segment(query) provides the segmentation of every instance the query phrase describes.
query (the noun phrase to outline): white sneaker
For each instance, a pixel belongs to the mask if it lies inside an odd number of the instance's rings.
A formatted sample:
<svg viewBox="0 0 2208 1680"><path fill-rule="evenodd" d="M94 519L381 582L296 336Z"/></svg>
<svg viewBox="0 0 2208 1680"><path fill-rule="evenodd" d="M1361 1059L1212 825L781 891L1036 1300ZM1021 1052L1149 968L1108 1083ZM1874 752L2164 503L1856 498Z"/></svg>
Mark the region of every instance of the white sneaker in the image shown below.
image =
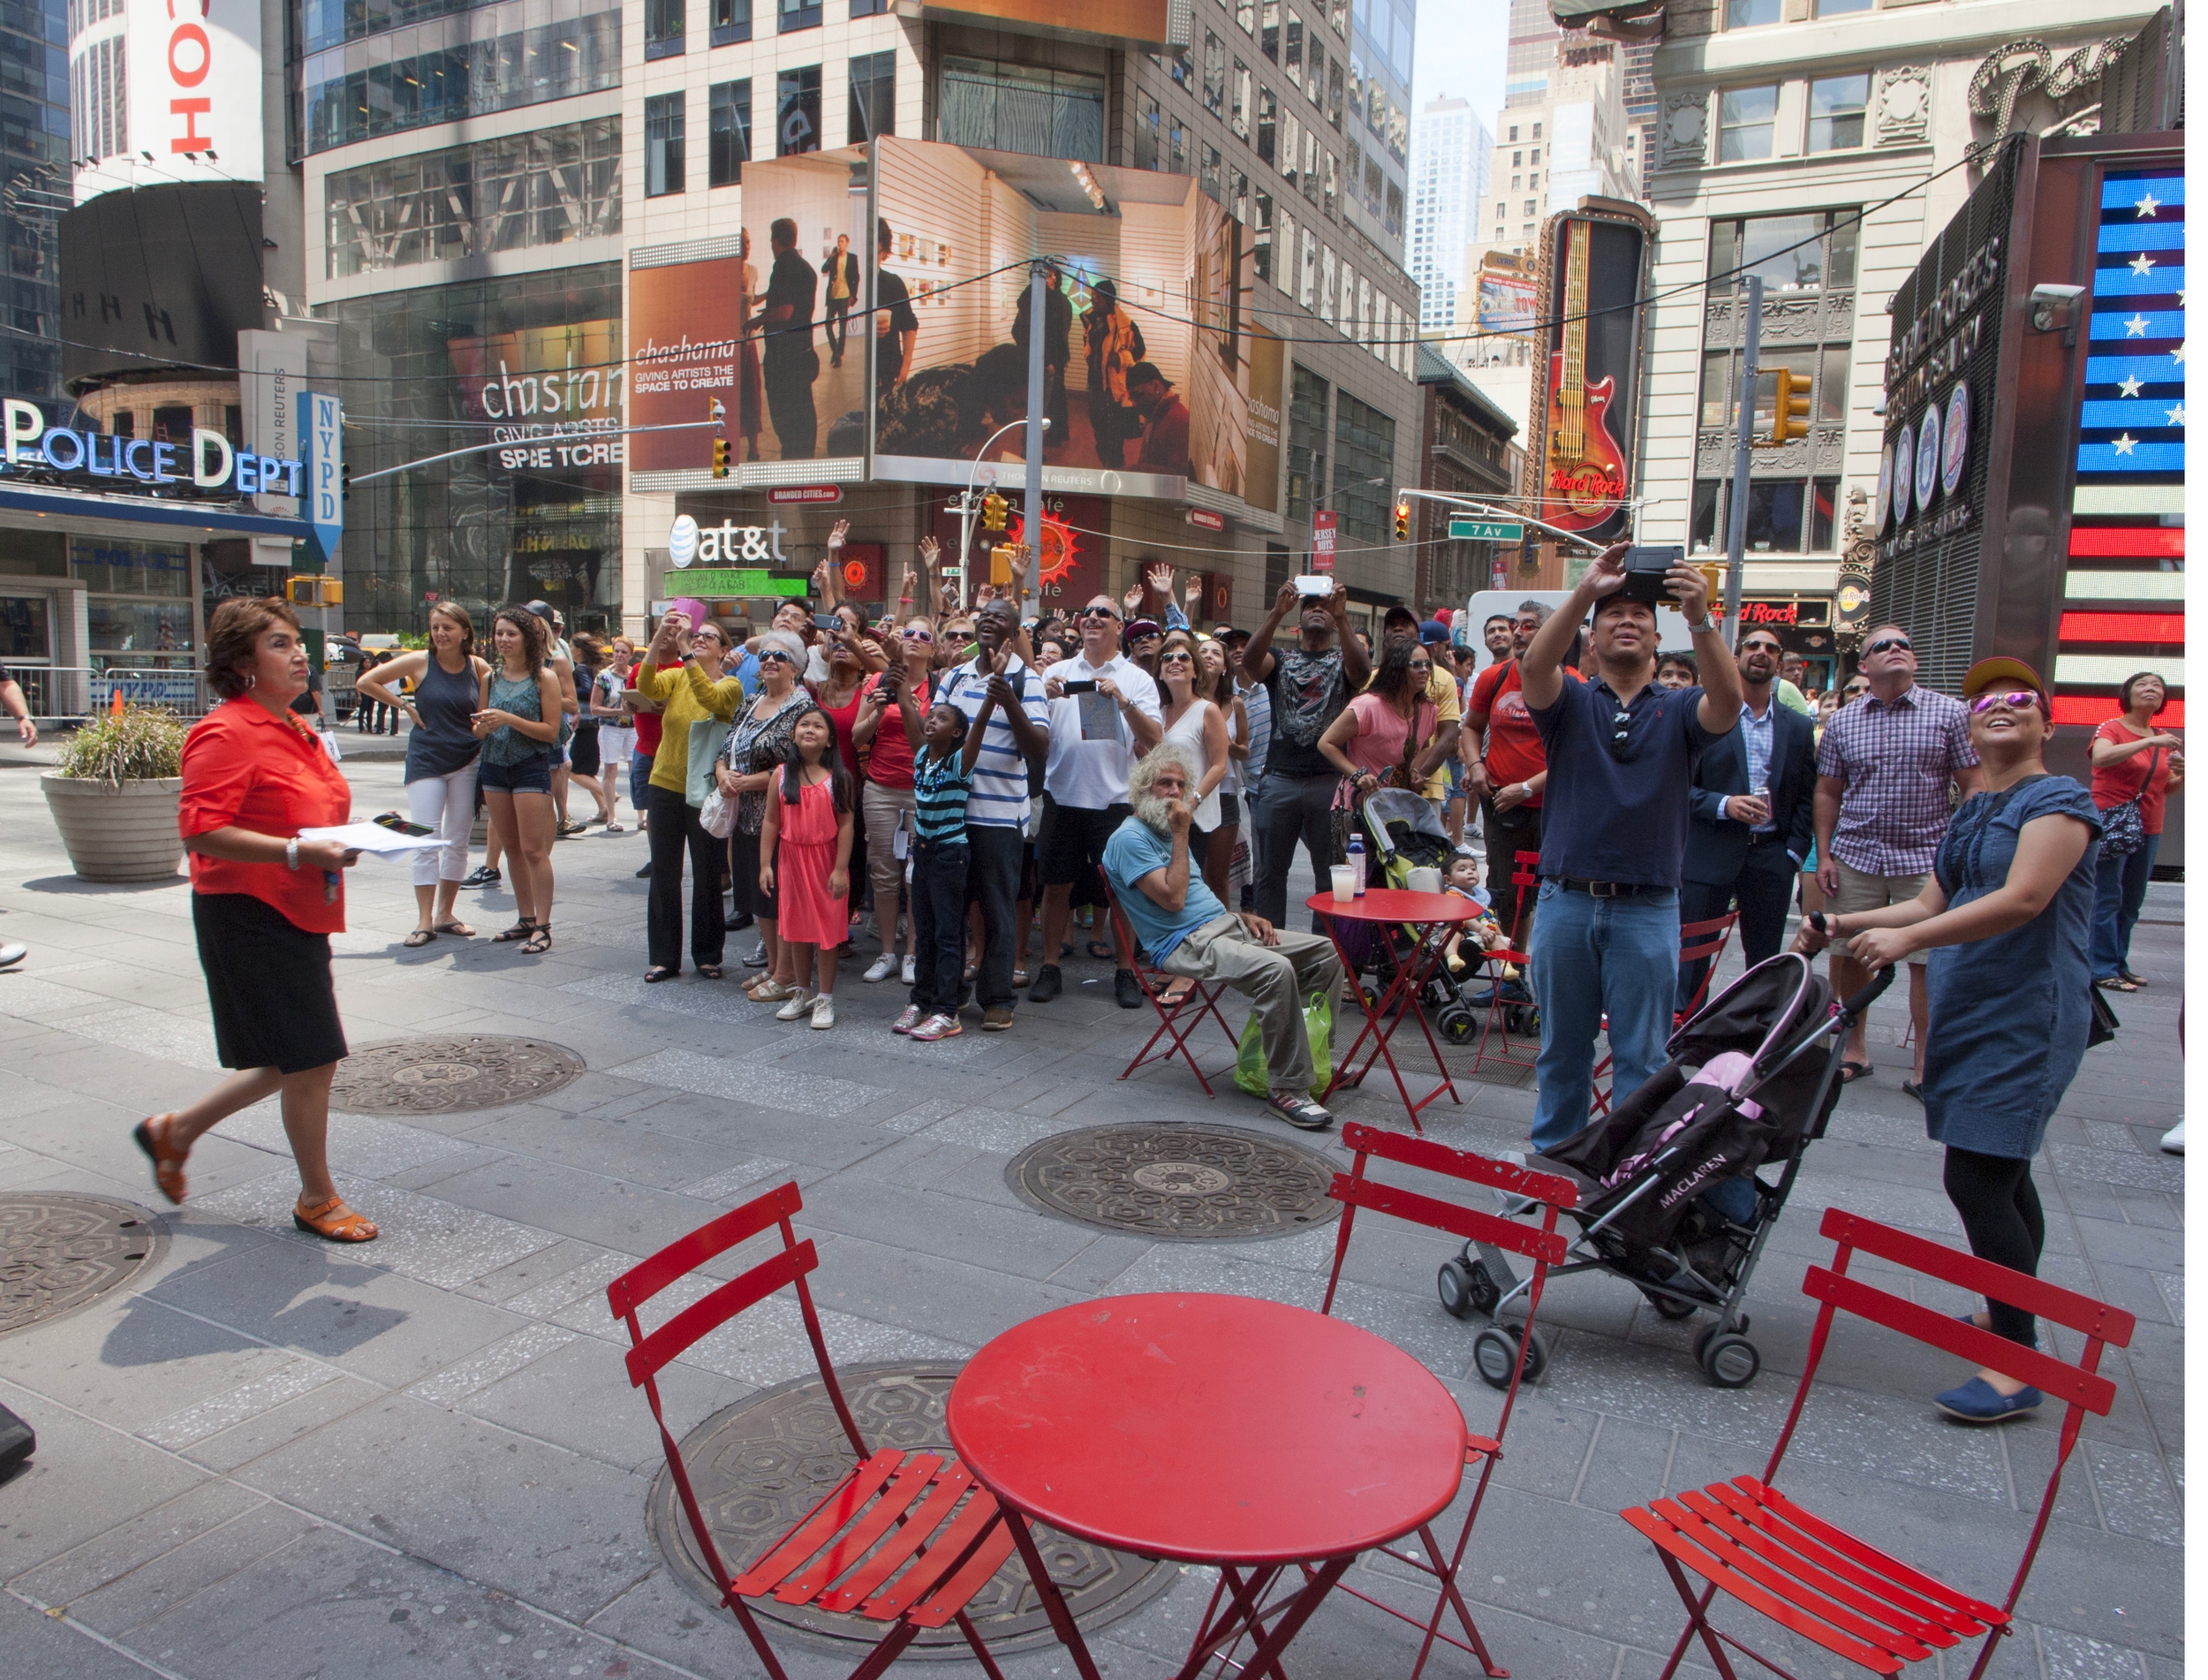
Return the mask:
<svg viewBox="0 0 2208 1680"><path fill-rule="evenodd" d="M2185 1122L2182 1118L2179 1123L2165 1133L2159 1140L2159 1147L2163 1152L2182 1156L2185 1153Z"/></svg>
<svg viewBox="0 0 2208 1680"><path fill-rule="evenodd" d="M811 1010L811 1027L814 1030L828 1030L836 1025L835 1003L832 995L821 994L815 998Z"/></svg>
<svg viewBox="0 0 2208 1680"><path fill-rule="evenodd" d="M894 1023L891 1029L894 1033L901 1035L909 1034L924 1021L926 1013L917 1005L909 1004Z"/></svg>
<svg viewBox="0 0 2208 1680"><path fill-rule="evenodd" d="M894 952L885 951L879 955L864 974L862 979L867 983L877 983L887 980L897 967L897 957Z"/></svg>
<svg viewBox="0 0 2208 1680"><path fill-rule="evenodd" d="M801 988L790 997L775 1013L775 1018L783 1021L795 1021L811 1015L817 995L809 990Z"/></svg>
<svg viewBox="0 0 2208 1680"><path fill-rule="evenodd" d="M907 955L902 960L901 979L904 984L909 986L916 983L916 964L914 956Z"/></svg>

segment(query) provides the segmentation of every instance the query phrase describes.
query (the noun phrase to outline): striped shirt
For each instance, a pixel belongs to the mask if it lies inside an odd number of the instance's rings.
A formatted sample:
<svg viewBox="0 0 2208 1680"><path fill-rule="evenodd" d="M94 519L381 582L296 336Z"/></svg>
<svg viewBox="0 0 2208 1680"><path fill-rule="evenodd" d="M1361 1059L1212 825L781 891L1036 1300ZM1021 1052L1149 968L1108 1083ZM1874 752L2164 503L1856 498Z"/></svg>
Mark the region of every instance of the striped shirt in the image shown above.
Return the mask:
<svg viewBox="0 0 2208 1680"><path fill-rule="evenodd" d="M1914 684L1892 703L1868 693L1838 709L1828 721L1818 752L1817 773L1845 781L1832 851L1834 859L1863 873L1884 878L1929 872L1951 816L1949 782L1980 761L1970 741L1967 708L1958 700Z"/></svg>
<svg viewBox="0 0 2208 1680"><path fill-rule="evenodd" d="M1261 683L1237 686L1236 692L1244 702L1249 728L1248 755L1242 772L1244 784L1252 788L1264 776L1272 730L1270 693Z"/></svg>
<svg viewBox="0 0 2208 1680"><path fill-rule="evenodd" d="M1030 799L1028 768L1002 708L993 709L972 778L966 818L969 827L1025 828L1028 816ZM943 677L938 699L959 710L971 722L978 715L992 677L978 658L955 669ZM1048 707L1039 675L1015 656L1005 674L1028 718L1040 730L1048 732Z"/></svg>
<svg viewBox="0 0 2208 1680"><path fill-rule="evenodd" d="M964 844L969 798L972 777L962 768L963 747L957 747L940 758L925 747L913 761L912 778L916 801L915 834L922 843Z"/></svg>

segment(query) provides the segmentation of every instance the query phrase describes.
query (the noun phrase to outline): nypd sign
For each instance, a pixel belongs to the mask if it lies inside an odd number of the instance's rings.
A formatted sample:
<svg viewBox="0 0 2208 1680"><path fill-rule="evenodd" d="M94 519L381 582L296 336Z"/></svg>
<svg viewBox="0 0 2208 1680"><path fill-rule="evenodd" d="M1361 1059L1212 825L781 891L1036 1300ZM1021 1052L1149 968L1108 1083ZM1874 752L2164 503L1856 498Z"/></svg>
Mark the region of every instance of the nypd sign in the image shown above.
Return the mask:
<svg viewBox="0 0 2208 1680"><path fill-rule="evenodd" d="M115 481L101 489L188 483L201 490L227 488L239 496L264 494L300 495L304 464L234 449L222 433L195 428L190 445L48 426L37 405L11 397L0 405L7 471L39 469L85 479Z"/></svg>

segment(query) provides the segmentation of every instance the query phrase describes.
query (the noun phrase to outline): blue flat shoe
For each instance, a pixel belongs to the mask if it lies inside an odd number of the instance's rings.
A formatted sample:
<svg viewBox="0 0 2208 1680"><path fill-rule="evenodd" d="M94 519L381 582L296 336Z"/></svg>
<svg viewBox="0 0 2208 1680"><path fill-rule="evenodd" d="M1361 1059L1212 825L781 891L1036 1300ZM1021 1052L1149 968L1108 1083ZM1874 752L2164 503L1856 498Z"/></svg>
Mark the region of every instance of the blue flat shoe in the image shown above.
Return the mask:
<svg viewBox="0 0 2208 1680"><path fill-rule="evenodd" d="M1982 1378L1975 1376L1968 1381L1936 1396L1933 1404L1952 1419L1969 1425L1995 1424L2035 1410L2044 1398L2038 1389L2027 1386L2014 1396L2003 1396Z"/></svg>

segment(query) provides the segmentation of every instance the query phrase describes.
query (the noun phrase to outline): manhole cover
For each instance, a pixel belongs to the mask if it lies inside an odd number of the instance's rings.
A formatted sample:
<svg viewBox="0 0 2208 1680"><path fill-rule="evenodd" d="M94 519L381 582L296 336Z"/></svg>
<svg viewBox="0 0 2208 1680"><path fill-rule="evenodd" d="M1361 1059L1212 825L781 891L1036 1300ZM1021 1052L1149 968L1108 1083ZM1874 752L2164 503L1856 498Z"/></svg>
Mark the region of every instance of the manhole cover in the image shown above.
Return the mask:
<svg viewBox="0 0 2208 1680"><path fill-rule="evenodd" d="M504 1036L465 1036L382 1041L358 1048L340 1063L331 1094L331 1107L344 1112L405 1115L443 1114L495 1108L530 1100L562 1089L586 1070L583 1059L569 1049L546 1042Z"/></svg>
<svg viewBox="0 0 2208 1680"><path fill-rule="evenodd" d="M1084 1223L1168 1240L1246 1240L1290 1235L1336 1217L1340 1207L1326 1194L1335 1170L1323 1155L1257 1133L1229 1128L1188 1125L1128 1124L1070 1131L1043 1139L1014 1158L1006 1169L1007 1181L1024 1199L1042 1209Z"/></svg>
<svg viewBox="0 0 2208 1680"><path fill-rule="evenodd" d="M772 1389L717 1413L693 1430L680 1444L699 1505L725 1565L738 1573L811 1510L852 1464L851 1450L820 1379L814 1375ZM947 1363L843 1366L838 1376L862 1435L872 1447L949 1451L944 1401L961 1367ZM1177 1567L1108 1550L1037 1525L1033 1532L1053 1577L1085 1631L1128 1615L1163 1590L1177 1577ZM969 1613L986 1641L999 1653L1055 1644L1044 1613L1016 1553L970 1604ZM710 1605L720 1602L667 1472L662 1468L647 1499L647 1525L655 1546L686 1586ZM752 1611L790 1628L834 1638L842 1646L874 1643L884 1631L881 1623L783 1604L770 1598L746 1601ZM972 1650L955 1624L919 1634L911 1654L971 1660Z"/></svg>
<svg viewBox="0 0 2208 1680"><path fill-rule="evenodd" d="M166 1230L156 1216L132 1204L90 1196L54 1192L0 1194L0 1336L57 1318L127 1283L159 1258L166 1241Z"/></svg>

